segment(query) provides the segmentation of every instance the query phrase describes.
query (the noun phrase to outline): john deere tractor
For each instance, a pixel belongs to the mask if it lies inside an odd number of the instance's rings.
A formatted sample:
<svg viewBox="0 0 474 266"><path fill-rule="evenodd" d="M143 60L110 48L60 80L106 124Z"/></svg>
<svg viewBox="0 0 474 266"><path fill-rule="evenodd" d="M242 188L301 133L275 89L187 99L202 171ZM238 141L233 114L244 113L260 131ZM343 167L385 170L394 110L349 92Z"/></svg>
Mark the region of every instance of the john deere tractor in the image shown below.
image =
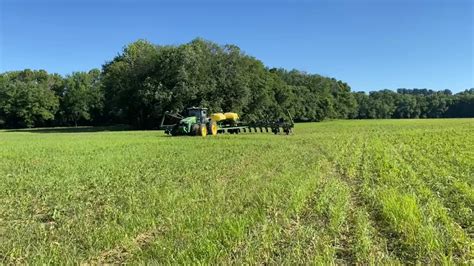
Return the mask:
<svg viewBox="0 0 474 266"><path fill-rule="evenodd" d="M206 136L207 134L216 135L218 130L216 122L211 120L208 116L208 112L207 108L195 107L191 107L186 109L184 116L177 114L165 113L162 121L161 128L165 129L165 133L174 136L183 135ZM180 119L178 123L171 125L163 125L166 115L176 119Z"/></svg>
<svg viewBox="0 0 474 266"><path fill-rule="evenodd" d="M257 132L271 132L275 134L282 132L286 133L287 135L293 132L294 123L289 112L288 113L289 121L286 121L282 118L276 121L259 121L248 123L241 121L239 115L233 112L219 113L214 113L209 116L207 108L197 107L191 107L184 110L183 114L166 112L163 116L160 127L160 129L164 129L166 134L174 136L184 135L199 136L214 135L228 133L233 134ZM171 118L174 122L174 124L163 125L167 118Z"/></svg>

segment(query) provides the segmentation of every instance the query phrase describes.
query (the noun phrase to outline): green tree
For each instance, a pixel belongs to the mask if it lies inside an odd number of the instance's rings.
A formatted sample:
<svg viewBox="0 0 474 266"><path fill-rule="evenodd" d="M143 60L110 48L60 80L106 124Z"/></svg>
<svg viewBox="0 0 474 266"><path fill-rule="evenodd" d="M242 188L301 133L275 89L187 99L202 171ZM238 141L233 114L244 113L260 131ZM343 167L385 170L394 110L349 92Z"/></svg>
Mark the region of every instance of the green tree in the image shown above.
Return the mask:
<svg viewBox="0 0 474 266"><path fill-rule="evenodd" d="M128 123L140 128L145 127L146 120L148 115L149 101L144 100L144 95L153 96L149 91L155 89L154 84L148 79L155 68L156 60L158 53L158 48L147 41L140 40L131 44L124 48L123 52L112 61L104 65L103 70L103 80L107 115L115 122Z"/></svg>
<svg viewBox="0 0 474 266"><path fill-rule="evenodd" d="M25 70L21 71L4 73L0 83L0 118L4 126L11 127L29 127L40 126L53 119L58 107L58 98L52 89L48 74L44 71L37 71Z"/></svg>
<svg viewBox="0 0 474 266"><path fill-rule="evenodd" d="M97 114L103 108L103 92L101 88L100 77L100 72L97 68L88 72L75 72L71 75L65 78L61 101L61 111L60 111L65 123L73 123L76 127L80 121L90 122L93 118L94 113Z"/></svg>

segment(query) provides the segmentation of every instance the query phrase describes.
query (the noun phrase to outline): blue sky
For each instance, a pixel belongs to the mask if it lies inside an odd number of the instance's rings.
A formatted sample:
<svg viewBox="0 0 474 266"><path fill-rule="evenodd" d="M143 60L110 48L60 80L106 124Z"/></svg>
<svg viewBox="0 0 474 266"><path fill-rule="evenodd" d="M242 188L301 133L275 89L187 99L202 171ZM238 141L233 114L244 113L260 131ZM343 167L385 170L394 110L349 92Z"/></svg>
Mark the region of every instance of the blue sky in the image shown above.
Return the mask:
<svg viewBox="0 0 474 266"><path fill-rule="evenodd" d="M97 68L120 52L124 45L138 39L146 39L157 44L181 44L199 37L222 44L236 44L245 52L263 61L266 66L301 70L333 77L348 82L354 91L405 88L451 89L455 92L474 87L474 53L473 48L474 0L405 0L267 1L263 0L225 1L189 1L75 0L52 1L40 0L0 0L0 72L27 68L40 69L63 74Z"/></svg>

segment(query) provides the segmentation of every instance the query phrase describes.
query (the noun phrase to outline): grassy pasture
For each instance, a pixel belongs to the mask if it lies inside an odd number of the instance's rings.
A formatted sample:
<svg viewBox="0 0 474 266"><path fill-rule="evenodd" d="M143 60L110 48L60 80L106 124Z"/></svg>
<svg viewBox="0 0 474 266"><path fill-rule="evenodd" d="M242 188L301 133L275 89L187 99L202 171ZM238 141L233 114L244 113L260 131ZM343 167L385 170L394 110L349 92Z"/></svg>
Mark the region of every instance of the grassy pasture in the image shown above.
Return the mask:
<svg viewBox="0 0 474 266"><path fill-rule="evenodd" d="M335 121L319 123L297 124L293 136L265 134L222 135L215 137L168 137L157 131L50 130L0 131L0 263L134 263L138 262L183 263L387 263L408 262L431 263L474 263L474 119L441 120L401 120Z"/></svg>

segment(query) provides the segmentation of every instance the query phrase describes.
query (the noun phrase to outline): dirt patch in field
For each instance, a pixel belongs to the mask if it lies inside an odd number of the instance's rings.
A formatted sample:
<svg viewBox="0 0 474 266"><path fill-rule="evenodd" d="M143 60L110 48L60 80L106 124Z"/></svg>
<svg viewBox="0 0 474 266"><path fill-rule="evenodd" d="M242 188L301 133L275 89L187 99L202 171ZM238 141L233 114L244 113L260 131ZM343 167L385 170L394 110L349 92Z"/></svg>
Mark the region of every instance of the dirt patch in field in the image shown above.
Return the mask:
<svg viewBox="0 0 474 266"><path fill-rule="evenodd" d="M97 256L86 261L80 264L83 265L110 264L123 264L132 257L135 251L145 249L155 240L166 231L165 228L158 227L145 232L138 235L131 241L131 244L123 245L119 245L112 249L104 251Z"/></svg>

